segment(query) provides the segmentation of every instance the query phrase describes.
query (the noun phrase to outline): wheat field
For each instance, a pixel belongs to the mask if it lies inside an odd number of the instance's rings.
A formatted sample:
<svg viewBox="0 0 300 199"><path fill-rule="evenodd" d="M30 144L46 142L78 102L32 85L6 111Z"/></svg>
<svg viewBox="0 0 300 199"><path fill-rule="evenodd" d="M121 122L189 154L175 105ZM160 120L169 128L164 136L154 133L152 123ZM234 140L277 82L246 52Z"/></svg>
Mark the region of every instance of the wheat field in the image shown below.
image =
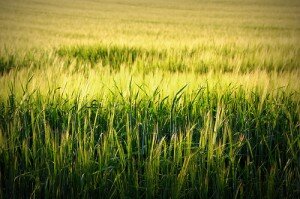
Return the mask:
<svg viewBox="0 0 300 199"><path fill-rule="evenodd" d="M20 0L0 1L0 198L298 198L300 194L300 82L300 2L296 0L226 0L179 0Z"/></svg>

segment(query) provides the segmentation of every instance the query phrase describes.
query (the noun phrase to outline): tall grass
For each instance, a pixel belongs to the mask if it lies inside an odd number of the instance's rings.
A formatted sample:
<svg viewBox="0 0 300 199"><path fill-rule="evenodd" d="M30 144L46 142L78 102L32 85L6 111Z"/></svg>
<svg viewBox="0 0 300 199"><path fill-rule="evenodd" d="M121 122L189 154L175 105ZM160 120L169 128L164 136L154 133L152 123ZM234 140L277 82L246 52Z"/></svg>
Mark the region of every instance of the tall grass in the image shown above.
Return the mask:
<svg viewBox="0 0 300 199"><path fill-rule="evenodd" d="M200 1L130 0L64 1L54 0L0 1L0 198L299 198L300 194L300 85L298 80L300 75L299 22L299 0L266 0Z"/></svg>
<svg viewBox="0 0 300 199"><path fill-rule="evenodd" d="M147 66L182 59L192 69L197 66L192 63L195 59L191 53L201 53L193 50L171 49L152 50L135 47L100 47L87 47L61 48L55 51L39 52L30 60L22 62L20 57L9 64L10 70L5 71L1 76L0 119L0 196L4 198L42 198L88 198L93 197L120 198L161 198L264 198L285 197L290 198L299 196L299 161L300 151L299 116L300 108L297 78L298 70L295 63L281 71L258 68L251 72L242 72L237 68L229 74L221 68L210 69L202 75L191 69L180 70L160 67L149 70Z"/></svg>
<svg viewBox="0 0 300 199"><path fill-rule="evenodd" d="M15 97L13 89L8 100L1 100L1 129L0 144L1 197L8 197L93 197L97 196L108 197L144 197L151 198L158 197L191 198L198 197L203 198L216 197L220 198L259 197L296 197L299 193L299 126L299 98L283 89L275 92L270 91L254 90L250 93L242 88L228 86L221 91L217 86L214 87L203 87L190 93L185 92L185 86L172 97L160 95L158 90L143 95L141 89L126 96L115 90L104 105L100 104L104 99L87 100L76 96L65 98L55 93L44 96L37 93L25 96L20 101Z"/></svg>
<svg viewBox="0 0 300 199"><path fill-rule="evenodd" d="M292 71L299 68L299 48L292 45L266 45L256 44L238 45L235 43L228 43L226 44L218 44L210 45L206 44L190 47L173 48L163 49L130 47L114 45L81 46L71 47L62 47L57 50L57 54L62 57L65 57L70 59L75 58L81 65L83 61L89 63L93 66L99 63L103 66L108 66L114 70L119 70L122 65L131 68L136 68L141 72L150 72L154 70L164 70L174 72L185 72L206 73L211 71L218 72L233 72L248 73L256 70L277 71Z"/></svg>

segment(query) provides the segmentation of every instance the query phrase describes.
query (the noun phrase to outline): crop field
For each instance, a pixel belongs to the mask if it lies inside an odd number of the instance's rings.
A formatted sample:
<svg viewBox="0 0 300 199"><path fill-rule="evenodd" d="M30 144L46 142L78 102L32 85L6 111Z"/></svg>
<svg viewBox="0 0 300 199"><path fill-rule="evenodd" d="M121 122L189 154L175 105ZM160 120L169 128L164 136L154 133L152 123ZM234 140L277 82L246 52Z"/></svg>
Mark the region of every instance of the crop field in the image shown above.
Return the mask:
<svg viewBox="0 0 300 199"><path fill-rule="evenodd" d="M53 0L0 0L0 198L251 198L300 198L300 1L296 0Z"/></svg>

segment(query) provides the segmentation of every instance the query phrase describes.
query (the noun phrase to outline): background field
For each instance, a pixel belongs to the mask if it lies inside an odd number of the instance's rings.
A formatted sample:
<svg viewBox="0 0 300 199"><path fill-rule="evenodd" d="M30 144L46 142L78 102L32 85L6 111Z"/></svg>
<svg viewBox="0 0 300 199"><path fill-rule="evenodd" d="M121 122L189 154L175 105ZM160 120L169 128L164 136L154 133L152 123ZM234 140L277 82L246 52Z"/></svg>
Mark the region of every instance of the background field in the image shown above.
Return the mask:
<svg viewBox="0 0 300 199"><path fill-rule="evenodd" d="M145 198L291 198L300 196L300 94L300 2L295 0L232 1L168 0L87 1L77 0L50 1L14 0L8 1L0 0L0 189L0 198L40 197L51 198L55 197L80 198L100 197Z"/></svg>

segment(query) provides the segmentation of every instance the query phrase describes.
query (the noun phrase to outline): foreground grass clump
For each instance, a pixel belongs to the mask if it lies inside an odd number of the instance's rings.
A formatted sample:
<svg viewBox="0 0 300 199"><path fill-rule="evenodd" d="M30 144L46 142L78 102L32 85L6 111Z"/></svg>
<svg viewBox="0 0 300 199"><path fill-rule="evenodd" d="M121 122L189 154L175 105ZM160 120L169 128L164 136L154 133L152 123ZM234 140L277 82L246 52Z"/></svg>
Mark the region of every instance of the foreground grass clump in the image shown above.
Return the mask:
<svg viewBox="0 0 300 199"><path fill-rule="evenodd" d="M259 89L254 89L250 92L240 87L236 88L230 86L221 89L216 87L203 87L191 92L185 92L185 86L172 96L165 96L156 90L152 93L143 94L142 90L132 91L126 96L120 92L112 91L111 95L91 101L76 96L65 98L55 92L44 97L38 93L24 96L19 99L12 90L9 98L0 100L0 180L2 197L83 197L88 198L93 196L112 197L144 197L148 198L161 197L183 198L236 197L296 197L299 193L299 154L299 96L282 90L264 92Z"/></svg>

